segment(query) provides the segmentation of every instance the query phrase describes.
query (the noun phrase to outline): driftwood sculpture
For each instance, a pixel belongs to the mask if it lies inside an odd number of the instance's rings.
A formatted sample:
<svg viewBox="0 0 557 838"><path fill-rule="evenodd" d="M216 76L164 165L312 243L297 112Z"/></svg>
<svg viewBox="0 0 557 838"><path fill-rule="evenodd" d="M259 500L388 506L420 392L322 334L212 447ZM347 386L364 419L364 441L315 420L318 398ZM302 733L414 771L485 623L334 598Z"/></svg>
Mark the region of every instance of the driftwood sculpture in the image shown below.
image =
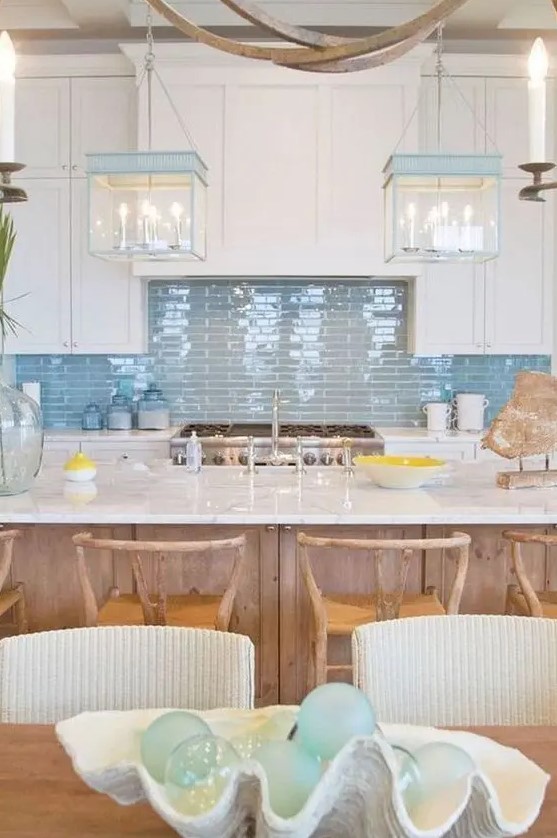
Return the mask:
<svg viewBox="0 0 557 838"><path fill-rule="evenodd" d="M557 486L557 470L549 470L549 455L557 449L557 378L547 374L535 372L522 372L517 374L512 396L496 417L482 442L482 448L488 448L506 459L519 459L519 472L502 472L497 475L497 484L505 488ZM545 455L545 470L523 470L523 458Z"/></svg>

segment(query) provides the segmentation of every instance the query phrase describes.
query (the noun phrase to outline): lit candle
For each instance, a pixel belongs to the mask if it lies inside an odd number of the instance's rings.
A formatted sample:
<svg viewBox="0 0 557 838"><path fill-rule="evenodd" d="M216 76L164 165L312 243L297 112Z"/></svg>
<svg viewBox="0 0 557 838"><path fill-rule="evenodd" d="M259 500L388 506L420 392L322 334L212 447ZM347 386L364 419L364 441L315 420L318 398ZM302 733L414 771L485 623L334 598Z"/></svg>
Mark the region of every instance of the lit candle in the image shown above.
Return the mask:
<svg viewBox="0 0 557 838"><path fill-rule="evenodd" d="M126 240L126 225L129 212L128 204L122 202L119 207L118 212L120 220L120 249L125 249L127 245Z"/></svg>
<svg viewBox="0 0 557 838"><path fill-rule="evenodd" d="M3 31L0 36L0 162L14 162L15 158L14 147L15 125L15 76L16 54L11 38L7 32Z"/></svg>
<svg viewBox="0 0 557 838"><path fill-rule="evenodd" d="M142 217L143 221L143 245L148 246L151 242L151 233L150 216L151 206L149 201L146 199L142 201L141 210Z"/></svg>
<svg viewBox="0 0 557 838"><path fill-rule="evenodd" d="M409 203L407 209L407 214L409 222L409 247L413 249L415 246L415 229L416 207L415 203Z"/></svg>
<svg viewBox="0 0 557 838"><path fill-rule="evenodd" d="M542 39L538 37L533 44L528 61L528 68L530 79L528 84L529 98L529 126L530 148L530 162L546 162L545 138L546 126L546 78L548 70L548 56Z"/></svg>
<svg viewBox="0 0 557 838"><path fill-rule="evenodd" d="M184 210L183 206L177 202L173 202L170 208L170 213L174 219L175 245L179 248L182 244L182 222L181 220Z"/></svg>
<svg viewBox="0 0 557 838"><path fill-rule="evenodd" d="M472 205L468 204L464 207L463 213L464 225L461 230L460 245L460 249L463 251L468 251L472 250L472 237L471 222L473 215L473 209Z"/></svg>
<svg viewBox="0 0 557 838"><path fill-rule="evenodd" d="M151 239L152 243L158 242L158 222L159 218L157 208L152 204L149 209L149 218L151 235Z"/></svg>
<svg viewBox="0 0 557 838"><path fill-rule="evenodd" d="M432 245L433 249L439 249L438 220L439 222L439 210L437 206L433 206L429 213L429 218L431 226L432 234Z"/></svg>

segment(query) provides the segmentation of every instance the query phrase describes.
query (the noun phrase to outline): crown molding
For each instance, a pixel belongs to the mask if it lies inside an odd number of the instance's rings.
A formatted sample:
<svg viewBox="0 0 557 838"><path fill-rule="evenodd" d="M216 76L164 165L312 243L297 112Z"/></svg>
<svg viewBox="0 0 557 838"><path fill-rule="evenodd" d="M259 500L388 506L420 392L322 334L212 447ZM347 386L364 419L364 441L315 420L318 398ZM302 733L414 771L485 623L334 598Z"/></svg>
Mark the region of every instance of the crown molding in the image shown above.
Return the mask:
<svg viewBox="0 0 557 838"><path fill-rule="evenodd" d="M134 76L134 65L122 54L116 53L114 54L86 54L64 55L22 55L18 57L16 75L20 78L32 77L105 76Z"/></svg>

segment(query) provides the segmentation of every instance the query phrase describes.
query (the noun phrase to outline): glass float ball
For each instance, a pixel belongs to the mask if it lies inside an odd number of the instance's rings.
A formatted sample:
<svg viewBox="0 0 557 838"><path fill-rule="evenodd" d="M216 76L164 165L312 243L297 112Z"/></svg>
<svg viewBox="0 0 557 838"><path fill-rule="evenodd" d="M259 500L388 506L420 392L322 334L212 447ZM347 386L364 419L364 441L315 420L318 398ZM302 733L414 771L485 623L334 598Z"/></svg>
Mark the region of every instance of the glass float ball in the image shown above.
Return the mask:
<svg viewBox="0 0 557 838"><path fill-rule="evenodd" d="M184 741L169 755L164 778L166 793L173 806L185 814L198 815L214 807L218 801L230 777L232 770L242 759L230 742L225 739L211 735L196 736Z"/></svg>
<svg viewBox="0 0 557 838"><path fill-rule="evenodd" d="M376 726L375 714L371 704L363 692L349 684L343 683L329 683L317 687L303 700L298 714L296 740L311 754L324 760L331 760L353 736L372 735Z"/></svg>
<svg viewBox="0 0 557 838"><path fill-rule="evenodd" d="M183 741L195 736L204 735L211 735L210 727L199 717L186 711L173 711L159 716L144 732L141 738L140 751L142 762L149 773L159 784L164 782L166 765L171 752Z"/></svg>
<svg viewBox="0 0 557 838"><path fill-rule="evenodd" d="M466 751L454 744L442 742L433 742L422 746L416 749L401 766L399 778L406 808L410 810L428 798L467 778L475 769L475 763ZM401 786L404 780L405 786Z"/></svg>
<svg viewBox="0 0 557 838"><path fill-rule="evenodd" d="M268 784L270 804L273 811L278 815L284 818L289 818L294 816L301 810L312 791L319 781L321 774L321 768L319 760L310 754L293 741L268 741L255 751L252 757L261 764L266 775Z"/></svg>
<svg viewBox="0 0 557 838"><path fill-rule="evenodd" d="M231 738L230 742L237 752L241 759L247 760L252 758L255 752L260 747L267 741L267 738L263 736L258 732L251 733L248 733Z"/></svg>

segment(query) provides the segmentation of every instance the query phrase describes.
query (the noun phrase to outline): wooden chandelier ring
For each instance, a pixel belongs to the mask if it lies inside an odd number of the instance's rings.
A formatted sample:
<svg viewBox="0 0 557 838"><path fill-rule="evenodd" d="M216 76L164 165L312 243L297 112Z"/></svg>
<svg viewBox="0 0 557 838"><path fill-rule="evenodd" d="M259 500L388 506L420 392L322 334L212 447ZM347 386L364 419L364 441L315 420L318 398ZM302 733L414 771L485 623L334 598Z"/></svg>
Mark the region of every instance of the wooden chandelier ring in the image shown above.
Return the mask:
<svg viewBox="0 0 557 838"><path fill-rule="evenodd" d="M321 48L306 47L302 48L265 47L239 42L219 36L198 26L180 14L165 0L146 0L149 6L168 22L193 40L224 52L242 57L274 61L278 63L295 65L319 63L369 54L389 47L415 36L423 40L436 26L465 4L468 0L441 0L429 11L406 23L386 30L380 34L359 39L354 39L347 43Z"/></svg>
<svg viewBox="0 0 557 838"><path fill-rule="evenodd" d="M281 21L268 13L250 0L221 0L221 2L241 17L253 24L261 27L273 34L281 36L285 40L303 45L320 48L328 46L334 46L349 42L353 39L328 35L303 27L297 26Z"/></svg>
<svg viewBox="0 0 557 838"><path fill-rule="evenodd" d="M283 64L279 65L304 72L331 73L346 73L360 71L382 66L405 55L421 42L421 37L416 36L386 49L367 55L337 61L306 65L299 65ZM434 31L435 27L430 31Z"/></svg>

